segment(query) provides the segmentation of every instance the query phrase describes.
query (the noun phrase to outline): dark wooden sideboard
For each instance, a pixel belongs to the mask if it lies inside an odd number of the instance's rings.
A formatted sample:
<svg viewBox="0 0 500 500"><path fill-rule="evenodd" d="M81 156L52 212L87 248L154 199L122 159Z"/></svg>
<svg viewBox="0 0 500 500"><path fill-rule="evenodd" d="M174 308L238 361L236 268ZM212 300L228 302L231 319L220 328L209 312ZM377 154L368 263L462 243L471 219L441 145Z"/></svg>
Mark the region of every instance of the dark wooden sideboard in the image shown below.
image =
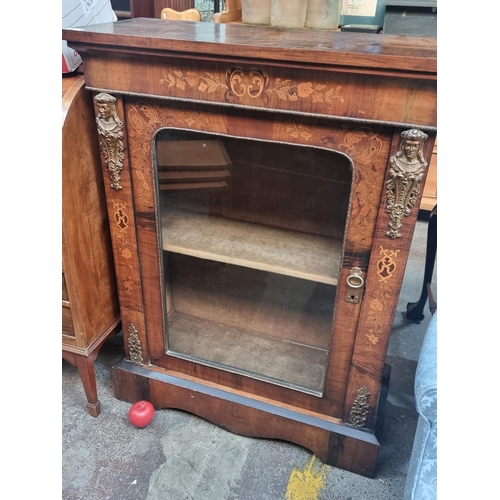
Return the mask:
<svg viewBox="0 0 500 500"><path fill-rule="evenodd" d="M87 89L93 94L122 314L127 359L114 368L115 396L130 402L148 398L157 407L187 410L231 431L249 436L288 440L312 450L325 463L371 477L375 475L388 373L385 357L425 180L436 134L436 40L426 38L256 27L242 25L136 19L63 31L63 38L83 56Z"/></svg>

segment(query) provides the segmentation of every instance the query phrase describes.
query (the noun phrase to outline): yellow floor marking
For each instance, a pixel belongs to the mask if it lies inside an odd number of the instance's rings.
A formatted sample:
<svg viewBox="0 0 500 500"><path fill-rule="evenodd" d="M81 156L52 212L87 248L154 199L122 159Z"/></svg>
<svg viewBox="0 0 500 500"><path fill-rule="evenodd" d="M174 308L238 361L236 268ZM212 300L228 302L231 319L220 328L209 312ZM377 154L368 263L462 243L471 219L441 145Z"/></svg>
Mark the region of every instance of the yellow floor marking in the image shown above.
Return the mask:
<svg viewBox="0 0 500 500"><path fill-rule="evenodd" d="M313 470L313 465L316 458L314 454L311 460L303 471L297 469L293 469L290 478L285 496L285 500L318 500L318 496L321 490L324 490L326 486L325 482L328 466L321 465L318 470Z"/></svg>

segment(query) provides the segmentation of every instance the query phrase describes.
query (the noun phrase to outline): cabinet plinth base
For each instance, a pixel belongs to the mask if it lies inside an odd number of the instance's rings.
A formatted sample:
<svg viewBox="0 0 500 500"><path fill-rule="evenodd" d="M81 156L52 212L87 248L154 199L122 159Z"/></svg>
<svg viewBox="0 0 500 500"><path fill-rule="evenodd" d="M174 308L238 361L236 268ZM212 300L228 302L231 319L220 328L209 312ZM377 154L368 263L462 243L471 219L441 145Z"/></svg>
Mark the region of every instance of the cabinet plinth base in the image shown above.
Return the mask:
<svg viewBox="0 0 500 500"><path fill-rule="evenodd" d="M116 398L133 403L142 399L150 401L156 409L169 408L184 410L207 420L216 425L233 433L250 437L276 439L294 443L312 451L323 463L368 477L374 478L380 445L375 436L370 432L356 429L335 419L230 389L221 386L155 367L146 367L124 360L113 368L115 394Z"/></svg>

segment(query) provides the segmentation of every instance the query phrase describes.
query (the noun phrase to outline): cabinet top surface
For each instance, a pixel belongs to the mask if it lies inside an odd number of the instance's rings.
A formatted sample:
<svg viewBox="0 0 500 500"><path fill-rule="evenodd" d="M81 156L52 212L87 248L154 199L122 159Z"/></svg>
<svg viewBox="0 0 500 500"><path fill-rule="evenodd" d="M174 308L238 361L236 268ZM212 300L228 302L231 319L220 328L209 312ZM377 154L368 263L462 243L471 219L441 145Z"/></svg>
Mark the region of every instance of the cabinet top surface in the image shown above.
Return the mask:
<svg viewBox="0 0 500 500"><path fill-rule="evenodd" d="M78 44L95 47L101 46L107 50L118 49L131 53L174 52L180 55L196 53L200 57L206 57L263 59L285 63L298 63L340 66L355 68L389 69L413 73L437 74L437 47L436 38L358 33L337 32L303 29L290 29L232 24L164 20L147 18L135 18L122 21L93 25L82 28L63 29L61 37L78 50Z"/></svg>

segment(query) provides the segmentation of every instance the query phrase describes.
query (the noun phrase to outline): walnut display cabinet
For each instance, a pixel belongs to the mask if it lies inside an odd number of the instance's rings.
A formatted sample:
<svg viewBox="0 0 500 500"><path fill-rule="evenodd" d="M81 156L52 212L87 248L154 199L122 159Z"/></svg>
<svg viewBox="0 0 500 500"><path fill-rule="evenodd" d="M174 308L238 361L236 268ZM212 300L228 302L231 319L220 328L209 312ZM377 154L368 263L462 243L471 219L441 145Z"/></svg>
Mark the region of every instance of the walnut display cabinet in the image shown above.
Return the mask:
<svg viewBox="0 0 500 500"><path fill-rule="evenodd" d="M115 396L130 403L145 398L158 408L176 408L191 412L232 432L248 436L286 440L310 449L325 463L371 477L375 475L388 373L385 357L425 178L436 133L436 39L157 20L134 19L64 31L63 38L84 57L87 90L93 94L120 299L127 358L114 368Z"/></svg>

